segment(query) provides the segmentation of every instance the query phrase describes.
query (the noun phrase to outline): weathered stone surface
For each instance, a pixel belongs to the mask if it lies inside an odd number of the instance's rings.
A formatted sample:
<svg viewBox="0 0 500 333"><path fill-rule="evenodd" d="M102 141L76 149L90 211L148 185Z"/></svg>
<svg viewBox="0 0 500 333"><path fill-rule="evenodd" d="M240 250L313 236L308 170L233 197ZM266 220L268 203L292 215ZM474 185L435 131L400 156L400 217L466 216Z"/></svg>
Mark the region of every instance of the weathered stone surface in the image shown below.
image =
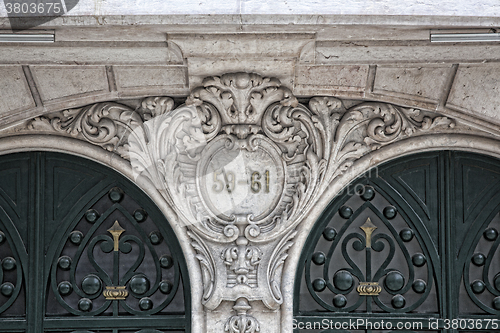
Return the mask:
<svg viewBox="0 0 500 333"><path fill-rule="evenodd" d="M32 66L31 69L33 76L43 101L51 101L59 98L72 97L77 97L91 93L109 91L108 83L104 66Z"/></svg>
<svg viewBox="0 0 500 333"><path fill-rule="evenodd" d="M445 83L450 71L451 66L429 66L425 67L401 66L378 66L376 70L376 74L374 83L373 92L391 95L398 97L405 97L437 102L443 93Z"/></svg>
<svg viewBox="0 0 500 333"><path fill-rule="evenodd" d="M500 64L486 64L484 65L460 65L457 72L450 94L447 104L451 108L456 108L464 110L472 110L484 117L491 118L500 121Z"/></svg>
<svg viewBox="0 0 500 333"><path fill-rule="evenodd" d="M189 84L191 88L201 85L204 77L208 76L219 75L230 72L240 72L261 73L278 78L283 85L290 87L293 85L294 67L295 61L291 59L279 59L275 58L267 59L253 59L251 62L246 59L211 59L194 57L187 59L189 72Z"/></svg>
<svg viewBox="0 0 500 333"><path fill-rule="evenodd" d="M471 43L463 43L460 45L455 44L451 45L444 43L429 45L428 42L421 42L401 41L392 43L390 42L383 43L366 41L354 43L350 42L324 41L326 42L317 42L317 48L316 63L325 64L351 63L368 64L376 64L400 62L399 61L420 63L431 62L447 62L451 63L470 62L497 61L500 53L500 45L490 44L475 45Z"/></svg>
<svg viewBox="0 0 500 333"><path fill-rule="evenodd" d="M366 85L369 67L367 65L323 66L297 66L295 85L294 93L301 95L317 95L319 90L321 94L332 93L336 91L363 91Z"/></svg>
<svg viewBox="0 0 500 333"><path fill-rule="evenodd" d="M295 33L271 33L249 34L236 34L193 34L169 35L169 41L172 41L180 47L185 57L235 57L240 58L244 56L271 57L296 57L304 45L314 39L314 34Z"/></svg>
<svg viewBox="0 0 500 333"><path fill-rule="evenodd" d="M57 43L49 46L43 45L35 48L28 44L23 44L19 46L14 46L10 44L0 46L0 58L2 63L7 64L17 64L21 63L38 64L144 64L182 64L182 57L179 55L178 48L172 47L167 47L167 42L89 42L83 43L63 42Z"/></svg>
<svg viewBox="0 0 500 333"><path fill-rule="evenodd" d="M8 113L9 111L27 108L36 106L35 105L21 66L0 66L0 114Z"/></svg>
<svg viewBox="0 0 500 333"><path fill-rule="evenodd" d="M187 68L182 66L113 66L114 70L118 89L122 88L125 89L156 88L163 89L187 88Z"/></svg>
<svg viewBox="0 0 500 333"><path fill-rule="evenodd" d="M304 1L296 0L278 0L274 1L252 0L241 0L205 1L201 2L196 0L175 0L166 2L161 0L150 0L135 2L125 2L118 0L99 1L81 0L79 5L69 12L69 15L145 15L200 14L298 14L313 14L370 15L440 15L447 16L451 15L460 16L498 16L500 12L500 6L496 0L482 0L480 4L474 1L461 0L436 2L431 0L417 1L381 0L367 3L363 1L354 0L342 1L333 1L325 5L325 1L311 0ZM2 7L0 11L0 15L6 15L6 10Z"/></svg>

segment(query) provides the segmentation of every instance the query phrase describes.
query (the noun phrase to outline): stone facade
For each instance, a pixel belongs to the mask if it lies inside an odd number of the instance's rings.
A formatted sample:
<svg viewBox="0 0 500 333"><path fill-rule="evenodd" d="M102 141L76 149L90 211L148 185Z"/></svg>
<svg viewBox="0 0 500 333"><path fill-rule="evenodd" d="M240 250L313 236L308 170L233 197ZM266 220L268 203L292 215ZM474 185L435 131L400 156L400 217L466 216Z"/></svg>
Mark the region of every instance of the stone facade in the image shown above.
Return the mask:
<svg viewBox="0 0 500 333"><path fill-rule="evenodd" d="M429 44L429 21L434 29L454 29L454 24L434 17L410 18L352 18L358 25L334 24L335 16L301 18L277 17L272 20L258 15L246 17L246 25L225 16L219 24L204 16L196 24L191 17L186 24L169 17L104 17L96 22L85 16L54 20L42 28L55 31L56 43L49 45L6 44L0 46L0 148L3 154L27 150L50 150L79 155L100 162L130 178L149 195L169 219L185 253L192 285L192 332L292 332L293 287L299 254L312 226L330 200L354 178L370 168L402 155L431 150L451 149L471 151L500 157L499 43L473 44ZM477 18L463 18L463 26L483 30L500 23L499 17ZM141 24L130 25L136 18Z"/></svg>

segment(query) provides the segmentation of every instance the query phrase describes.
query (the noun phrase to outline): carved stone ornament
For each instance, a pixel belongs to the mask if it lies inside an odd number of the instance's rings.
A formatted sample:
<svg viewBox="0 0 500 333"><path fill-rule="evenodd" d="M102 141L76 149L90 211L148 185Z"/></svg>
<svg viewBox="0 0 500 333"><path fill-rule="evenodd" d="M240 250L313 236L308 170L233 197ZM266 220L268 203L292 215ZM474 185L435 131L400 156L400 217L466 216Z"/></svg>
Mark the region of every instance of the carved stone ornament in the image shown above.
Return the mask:
<svg viewBox="0 0 500 333"><path fill-rule="evenodd" d="M114 102L104 103L49 114L30 120L21 130L57 133L78 138L112 151L129 160L137 176L148 177L185 224L202 271L203 287L202 303L210 310L216 309L222 301L233 301L235 314L225 324L226 332L259 332L259 321L249 314L252 302L259 301L272 310L278 309L283 301L281 290L281 271L296 233L295 228L333 180L347 171L356 160L376 149L402 139L431 132L453 132L457 123L449 118L432 112L381 103L365 102L350 102L347 110L343 101L333 97L312 97L307 106L300 103L288 88L281 86L279 80L246 73L234 73L205 79L202 87L194 89L184 104L175 108L173 99L166 97L147 97L135 108Z"/></svg>

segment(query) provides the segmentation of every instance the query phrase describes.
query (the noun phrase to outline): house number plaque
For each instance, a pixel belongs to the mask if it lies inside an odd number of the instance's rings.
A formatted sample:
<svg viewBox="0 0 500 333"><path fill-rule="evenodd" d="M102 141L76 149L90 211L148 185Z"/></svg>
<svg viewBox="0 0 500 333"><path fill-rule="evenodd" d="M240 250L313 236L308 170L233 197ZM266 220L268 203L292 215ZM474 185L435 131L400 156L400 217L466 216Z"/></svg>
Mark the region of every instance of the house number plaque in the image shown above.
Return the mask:
<svg viewBox="0 0 500 333"><path fill-rule="evenodd" d="M229 219L233 215L252 215L256 219L271 212L276 206L282 193L284 178L284 168L278 152L272 143L268 142L264 137L256 136L249 139L241 140L228 136L222 140L216 140L207 150L208 157L201 161L198 168L200 188L203 199L210 210L218 216Z"/></svg>

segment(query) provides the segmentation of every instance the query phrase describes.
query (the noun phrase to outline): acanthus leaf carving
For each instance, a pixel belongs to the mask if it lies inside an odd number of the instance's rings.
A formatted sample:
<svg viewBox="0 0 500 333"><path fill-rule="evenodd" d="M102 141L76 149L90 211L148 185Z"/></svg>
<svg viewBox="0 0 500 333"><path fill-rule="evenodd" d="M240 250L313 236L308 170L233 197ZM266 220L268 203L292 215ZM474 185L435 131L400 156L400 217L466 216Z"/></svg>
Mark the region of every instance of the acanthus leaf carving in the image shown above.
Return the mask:
<svg viewBox="0 0 500 333"><path fill-rule="evenodd" d="M283 265L285 261L288 256L288 251L294 244L292 240L296 237L297 232L293 230L283 237L276 246L275 250L273 251L268 269L267 277L269 282L268 284L272 293L275 302L274 306L279 306L283 301L281 290L281 276ZM274 305L269 304L268 306L272 308Z"/></svg>
<svg viewBox="0 0 500 333"><path fill-rule="evenodd" d="M54 131L67 134L73 137L79 138L100 146L109 151L113 151L125 158L128 158L128 150L126 147L128 134L136 128L142 125L143 121L141 117L138 113L126 106L116 103L99 103L79 109L71 109L53 113L35 118L28 122L27 128L31 130L42 131Z"/></svg>
<svg viewBox="0 0 500 333"><path fill-rule="evenodd" d="M196 257L199 261L201 266L202 271L202 275L203 287L204 292L202 297L203 301L208 300L211 296L214 290L216 283L216 278L215 263L211 253L201 238L193 232L187 231L188 236L192 239L191 245L197 253Z"/></svg>
<svg viewBox="0 0 500 333"><path fill-rule="evenodd" d="M264 78L257 74L241 73L224 74L220 77L208 77L203 82L203 86L195 89L193 91L186 101L186 105L191 105L200 106L208 102L216 108L220 113L225 125L258 124L266 108L273 103L279 102L283 105L290 105L297 106L298 102L289 89L281 86L280 80L273 78Z"/></svg>

